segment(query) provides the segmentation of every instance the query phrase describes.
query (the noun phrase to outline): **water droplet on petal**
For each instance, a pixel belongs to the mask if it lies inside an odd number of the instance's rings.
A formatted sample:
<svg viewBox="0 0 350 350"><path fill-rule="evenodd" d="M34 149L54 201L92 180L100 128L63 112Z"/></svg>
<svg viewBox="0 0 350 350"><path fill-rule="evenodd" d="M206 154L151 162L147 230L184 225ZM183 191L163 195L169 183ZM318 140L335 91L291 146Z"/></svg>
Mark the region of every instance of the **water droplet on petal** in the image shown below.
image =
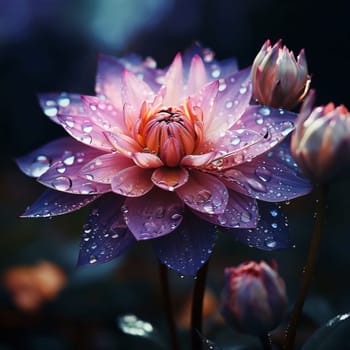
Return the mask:
<svg viewBox="0 0 350 350"><path fill-rule="evenodd" d="M58 173L62 174L66 171L66 167L63 165L61 165L57 167L56 170Z"/></svg>
<svg viewBox="0 0 350 350"><path fill-rule="evenodd" d="M239 90L239 93L243 95L244 94L247 92L247 87L243 86L241 86Z"/></svg>
<svg viewBox="0 0 350 350"><path fill-rule="evenodd" d="M268 182L272 179L272 175L270 171L265 167L264 166L260 166L256 168L255 173L258 178L264 182Z"/></svg>
<svg viewBox="0 0 350 350"><path fill-rule="evenodd" d="M269 116L271 111L270 110L268 107L265 106L259 109L259 113L264 116Z"/></svg>
<svg viewBox="0 0 350 350"><path fill-rule="evenodd" d="M214 79L215 77L215 79L219 77L221 72L220 73L220 69L217 69L213 70L211 74Z"/></svg>
<svg viewBox="0 0 350 350"><path fill-rule="evenodd" d="M91 264L93 264L97 262L97 258L96 257L92 255L91 257L90 255L89 262Z"/></svg>
<svg viewBox="0 0 350 350"><path fill-rule="evenodd" d="M227 109L228 109L232 108L233 104L233 102L231 101L227 101L225 105Z"/></svg>
<svg viewBox="0 0 350 350"><path fill-rule="evenodd" d="M96 186L93 184L89 183L85 183L80 186L79 191L80 193L85 195L88 194L96 193L97 191Z"/></svg>
<svg viewBox="0 0 350 350"><path fill-rule="evenodd" d="M278 213L276 209L272 209L270 212L271 216L273 217L277 217L278 215Z"/></svg>
<svg viewBox="0 0 350 350"><path fill-rule="evenodd" d="M90 133L93 129L93 125L91 124L86 124L82 125L82 131L85 133Z"/></svg>
<svg viewBox="0 0 350 350"><path fill-rule="evenodd" d="M241 213L241 218L240 218L242 222L246 223L250 222L252 218L252 214L249 212L246 211Z"/></svg>
<svg viewBox="0 0 350 350"><path fill-rule="evenodd" d="M31 175L35 177L39 177L49 169L51 165L51 161L47 156L43 155L38 155L34 161L31 166Z"/></svg>
<svg viewBox="0 0 350 350"><path fill-rule="evenodd" d="M80 136L80 141L86 144L91 144L92 142L92 138L91 136L87 134L84 134Z"/></svg>
<svg viewBox="0 0 350 350"><path fill-rule="evenodd" d="M45 107L44 110L44 114L50 117L53 117L57 115L58 111L59 110L55 107Z"/></svg>
<svg viewBox="0 0 350 350"><path fill-rule="evenodd" d="M279 226L278 225L276 222L272 222L274 223L271 223L271 227L275 229Z"/></svg>
<svg viewBox="0 0 350 350"><path fill-rule="evenodd" d="M266 239L265 242L266 246L270 248L275 248L277 246L277 242L275 240L271 239Z"/></svg>
<svg viewBox="0 0 350 350"><path fill-rule="evenodd" d="M65 176L59 176L52 181L52 186L56 189L60 191L66 191L70 189L72 185L72 183L71 179Z"/></svg>
<svg viewBox="0 0 350 350"><path fill-rule="evenodd" d="M74 163L75 157L73 154L70 153L68 154L64 157L63 162L65 165L69 165L68 166L73 164Z"/></svg>

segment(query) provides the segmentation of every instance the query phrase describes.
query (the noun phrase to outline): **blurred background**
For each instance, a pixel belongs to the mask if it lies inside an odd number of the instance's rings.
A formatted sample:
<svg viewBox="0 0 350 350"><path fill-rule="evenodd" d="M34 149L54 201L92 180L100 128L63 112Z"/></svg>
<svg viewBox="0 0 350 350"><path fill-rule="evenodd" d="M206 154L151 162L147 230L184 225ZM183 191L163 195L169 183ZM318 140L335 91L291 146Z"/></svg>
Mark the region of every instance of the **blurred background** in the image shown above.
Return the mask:
<svg viewBox="0 0 350 350"><path fill-rule="evenodd" d="M177 51L183 51L196 41L214 50L218 60L234 56L242 67L249 66L265 40L269 38L274 42L280 38L296 54L305 47L313 88L317 89L317 104L325 104L332 101L350 106L349 84L350 78L350 32L347 1L335 0L329 3L306 0L191 0L0 0L0 131L1 135L0 192L0 273L0 350L7 349L160 349L166 342L167 336L159 289L157 262L148 244L140 244L123 257L106 265L76 268L81 227L88 212L88 208L66 216L50 219L21 219L17 218L43 191L43 187L24 175L16 167L13 159L63 134L63 130L48 120L39 109L36 93L61 91L93 94L97 52L120 56L131 52L156 58L160 67L168 66ZM243 343L254 346L254 339L238 336L222 323L217 313L217 302L223 282L223 267L254 259L277 260L280 272L286 281L291 304L295 297L307 251L312 223L315 200L312 195L283 206L289 217L291 237L296 247L281 252L267 253L243 246L222 234L213 255L209 272L205 330L208 336L222 345ZM350 187L349 180L332 185L329 201L328 217L317 267L302 321L298 344L304 341L318 326L337 314L350 311L349 278L343 273L350 268L348 249L350 242L348 219ZM193 279L171 273L171 280L184 349L188 347L187 338L189 302ZM151 328L123 316L130 313L152 324L156 331L147 332ZM129 322L146 330L133 336L124 322ZM276 331L275 338L284 336Z"/></svg>

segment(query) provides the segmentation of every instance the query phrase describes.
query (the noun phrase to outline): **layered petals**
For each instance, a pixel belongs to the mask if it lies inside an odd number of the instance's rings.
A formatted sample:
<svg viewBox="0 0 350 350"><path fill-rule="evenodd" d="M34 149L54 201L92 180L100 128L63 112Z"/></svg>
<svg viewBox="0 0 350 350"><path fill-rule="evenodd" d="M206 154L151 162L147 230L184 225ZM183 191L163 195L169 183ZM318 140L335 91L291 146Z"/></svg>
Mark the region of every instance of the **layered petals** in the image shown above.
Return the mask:
<svg viewBox="0 0 350 350"><path fill-rule="evenodd" d="M130 198L126 199L123 209L125 220L130 230L137 240L144 240L151 239L166 235L175 230L181 223L183 218L184 206L182 201L173 193L169 193L165 196L161 190L156 188L146 196L135 198Z"/></svg>
<svg viewBox="0 0 350 350"><path fill-rule="evenodd" d="M154 184L160 188L169 191L173 191L184 185L188 181L189 177L188 171L184 168L169 168L164 167L156 169L152 174L152 178L151 179Z"/></svg>

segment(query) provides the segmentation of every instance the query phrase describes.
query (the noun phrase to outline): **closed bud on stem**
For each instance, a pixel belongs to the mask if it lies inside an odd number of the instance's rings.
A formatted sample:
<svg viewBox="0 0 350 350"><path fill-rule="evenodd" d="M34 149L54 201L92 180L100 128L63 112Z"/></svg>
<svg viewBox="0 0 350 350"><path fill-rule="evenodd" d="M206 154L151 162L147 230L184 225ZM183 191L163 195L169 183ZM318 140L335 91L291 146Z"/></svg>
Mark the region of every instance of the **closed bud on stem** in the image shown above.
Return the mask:
<svg viewBox="0 0 350 350"><path fill-rule="evenodd" d="M296 60L292 51L289 51L286 46L281 47L281 39L272 48L269 40L267 40L256 57L253 64L251 75L253 87L253 98L261 104L277 108L293 109L308 93L310 82L304 50L301 50Z"/></svg>
<svg viewBox="0 0 350 350"><path fill-rule="evenodd" d="M332 103L323 106L313 107L315 96L313 89L304 102L300 112L296 121L296 128L291 139L291 150L294 158L306 176L318 183L324 183L336 178L349 174L350 166L350 114L348 110L345 106L341 105L337 107Z"/></svg>
<svg viewBox="0 0 350 350"><path fill-rule="evenodd" d="M221 298L221 312L227 323L241 332L258 336L264 335L275 328L281 322L286 310L287 304L287 299L284 280L277 274L277 266L275 262L272 267L263 261L259 263L251 261L242 264L237 267L229 267L225 268L225 283Z"/></svg>

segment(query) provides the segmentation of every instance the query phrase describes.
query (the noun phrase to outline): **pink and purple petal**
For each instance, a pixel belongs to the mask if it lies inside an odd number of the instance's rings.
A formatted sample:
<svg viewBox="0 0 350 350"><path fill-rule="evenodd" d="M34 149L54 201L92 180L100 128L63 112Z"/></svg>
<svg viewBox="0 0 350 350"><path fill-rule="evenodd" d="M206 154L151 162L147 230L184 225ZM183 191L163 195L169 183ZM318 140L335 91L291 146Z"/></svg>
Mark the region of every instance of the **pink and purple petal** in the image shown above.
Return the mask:
<svg viewBox="0 0 350 350"><path fill-rule="evenodd" d="M173 191L184 185L188 181L189 177L188 171L184 168L171 168L163 167L155 170L152 174L151 180L158 187L167 191Z"/></svg>
<svg viewBox="0 0 350 350"><path fill-rule="evenodd" d="M78 261L78 266L90 264L97 264L109 262L122 254L129 249L137 242L128 229L123 217L121 210L124 198L116 195L108 194L99 199L89 215L87 223L84 226L80 246L80 251Z"/></svg>
<svg viewBox="0 0 350 350"><path fill-rule="evenodd" d="M63 115L59 114L57 118L65 130L74 138L80 142L84 144L100 150L110 152L113 148L111 144L105 136L106 130L100 126L95 123L89 115L80 116L76 115Z"/></svg>
<svg viewBox="0 0 350 350"><path fill-rule="evenodd" d="M53 141L43 146L38 148L26 155L15 159L19 167L26 175L37 178L44 174L54 163L61 161L68 164L75 159L80 163L84 158L86 153L90 154L94 154L94 157L102 154L102 152L93 149L84 145L69 137L65 137Z"/></svg>
<svg viewBox="0 0 350 350"><path fill-rule="evenodd" d="M21 216L24 218L28 217L32 218L41 217L49 217L66 214L78 210L87 205L98 198L100 195L76 195L68 193L61 193L63 192L48 189L30 206L29 206Z"/></svg>
<svg viewBox="0 0 350 350"><path fill-rule="evenodd" d="M151 153L139 152L135 152L137 153L134 153L132 158L136 165L143 168L157 168L164 165L160 158L156 155Z"/></svg>
<svg viewBox="0 0 350 350"><path fill-rule="evenodd" d="M210 224L187 212L184 220L178 228L170 234L153 241L153 246L156 254L161 261L170 268L181 274L194 276L203 264L207 261L211 254L217 237L215 226Z"/></svg>
<svg viewBox="0 0 350 350"><path fill-rule="evenodd" d="M197 91L207 82L207 75L206 70L204 64L202 60L199 55L194 55L192 59L190 67L188 80L187 85L187 94L190 95L194 94Z"/></svg>
<svg viewBox="0 0 350 350"><path fill-rule="evenodd" d="M66 153L62 161L58 161L51 166L45 173L38 178L39 182L48 187L62 192L86 195L103 193L111 191L111 188L109 184L101 184L85 178L80 175L81 168L93 159L102 154L98 151L91 148L87 148L82 152L72 153L74 152Z"/></svg>
<svg viewBox="0 0 350 350"><path fill-rule="evenodd" d="M176 194L184 201L184 203L193 209L208 214L222 214L224 211L228 202L229 195L226 186L219 180L215 176L192 170L190 172L190 176L188 182L176 190Z"/></svg>
<svg viewBox="0 0 350 350"><path fill-rule="evenodd" d="M53 121L59 124L61 124L57 118L58 113L66 114L81 115L86 114L85 109L81 101L81 94L57 93L43 93L38 95L40 106L42 107L44 114L50 118Z"/></svg>
<svg viewBox="0 0 350 350"><path fill-rule="evenodd" d="M277 146L267 153L248 162L237 166L224 172L223 177L226 181L226 185L230 188L236 191L257 199L269 202L279 202L289 200L306 194L310 192L312 188L309 181L301 175L297 166L290 153L289 144L289 138L284 142Z"/></svg>
<svg viewBox="0 0 350 350"><path fill-rule="evenodd" d="M117 153L107 153L109 154L104 154L95 158L82 167L80 171L80 175L85 178L89 180L93 180L94 182L105 183L111 183L113 178L117 172L134 165L134 162L130 159L121 154Z"/></svg>
<svg viewBox="0 0 350 350"><path fill-rule="evenodd" d="M256 200L236 192L229 190L229 200L224 213L215 215L211 214L206 214L195 211L194 213L203 219L213 224L218 225L223 227L236 228L254 228L257 226L258 216L258 210Z"/></svg>
<svg viewBox="0 0 350 350"><path fill-rule="evenodd" d="M128 197L139 197L144 195L152 189L154 185L151 180L153 169L144 169L137 166L132 166L121 170L116 173L113 178L111 184L112 191L118 194Z"/></svg>
<svg viewBox="0 0 350 350"><path fill-rule="evenodd" d="M117 58L109 56L102 54L100 54L98 58L97 72L96 79L95 90L98 97L106 98L110 100L114 105L117 109L122 109L123 105L122 103L120 91L121 83L121 74L124 69L124 65L121 64Z"/></svg>
<svg viewBox="0 0 350 350"><path fill-rule="evenodd" d="M250 67L226 78L219 82L218 91L213 107L210 119L206 120L204 125L205 131L205 135L209 135L211 141L218 140L222 134L236 122L247 108L251 98L251 85L249 77L250 71Z"/></svg>
<svg viewBox="0 0 350 350"><path fill-rule="evenodd" d="M276 204L264 202L259 202L259 215L260 217L256 229L230 229L226 231L236 239L246 245L263 250L270 251L282 249L290 247L291 244L288 233L288 224L287 219Z"/></svg>
<svg viewBox="0 0 350 350"><path fill-rule="evenodd" d="M127 198L123 207L124 215L125 219L130 230L137 240L146 240L160 237L168 234L176 229L181 224L183 217L184 206L182 201L173 193L165 193L161 190L156 188L146 196L135 198Z"/></svg>

